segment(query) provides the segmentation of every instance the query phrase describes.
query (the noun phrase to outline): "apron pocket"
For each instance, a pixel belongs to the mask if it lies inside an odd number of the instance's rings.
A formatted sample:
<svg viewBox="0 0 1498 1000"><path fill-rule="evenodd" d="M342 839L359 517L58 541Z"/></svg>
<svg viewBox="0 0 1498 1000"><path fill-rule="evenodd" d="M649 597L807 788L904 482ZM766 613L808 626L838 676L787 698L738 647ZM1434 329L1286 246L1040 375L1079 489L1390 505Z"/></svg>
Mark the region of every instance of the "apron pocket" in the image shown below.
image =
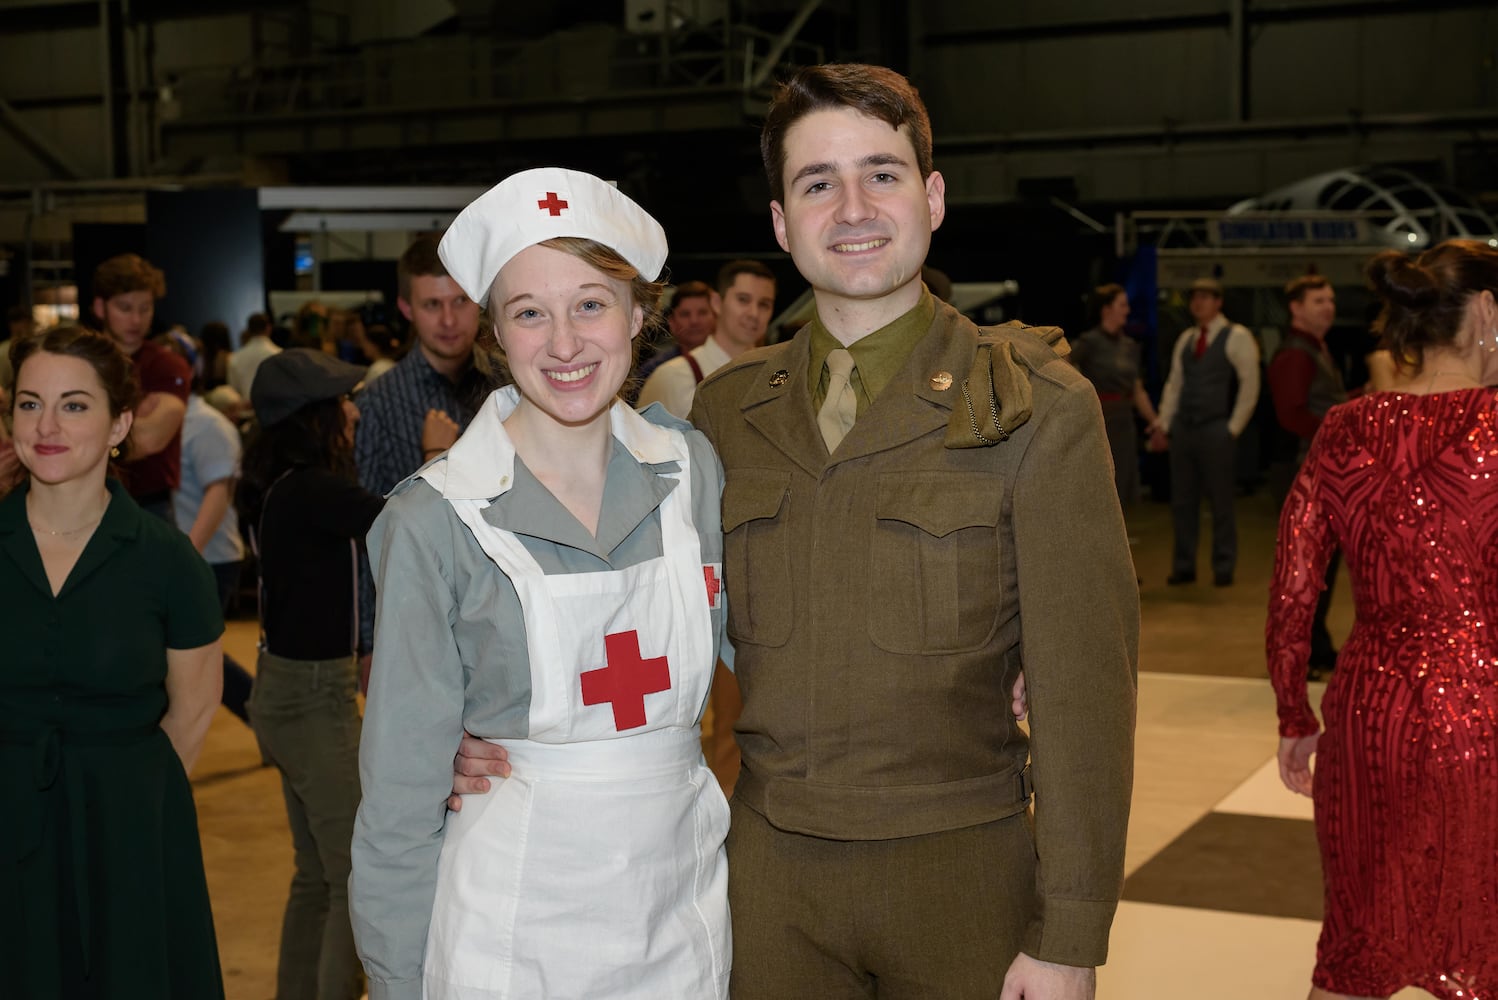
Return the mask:
<svg viewBox="0 0 1498 1000"><path fill-rule="evenodd" d="M462 812L448 814L438 868L438 878L424 962L426 977L467 990L491 991L494 996L505 996L510 986L518 884L526 855L533 790L528 783L513 778L495 782L490 793L466 798ZM429 981L428 996L442 996L442 991Z"/></svg>

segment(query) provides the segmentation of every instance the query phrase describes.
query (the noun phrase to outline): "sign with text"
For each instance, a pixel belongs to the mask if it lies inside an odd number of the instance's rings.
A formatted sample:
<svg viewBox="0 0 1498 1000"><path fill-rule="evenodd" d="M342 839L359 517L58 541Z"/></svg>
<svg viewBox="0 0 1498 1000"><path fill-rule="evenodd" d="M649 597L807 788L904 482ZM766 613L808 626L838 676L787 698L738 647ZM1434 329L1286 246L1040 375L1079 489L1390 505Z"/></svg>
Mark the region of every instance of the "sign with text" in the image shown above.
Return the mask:
<svg viewBox="0 0 1498 1000"><path fill-rule="evenodd" d="M1214 246L1331 246L1366 245L1370 242L1366 220L1354 218L1260 217L1224 217L1209 221L1209 238Z"/></svg>

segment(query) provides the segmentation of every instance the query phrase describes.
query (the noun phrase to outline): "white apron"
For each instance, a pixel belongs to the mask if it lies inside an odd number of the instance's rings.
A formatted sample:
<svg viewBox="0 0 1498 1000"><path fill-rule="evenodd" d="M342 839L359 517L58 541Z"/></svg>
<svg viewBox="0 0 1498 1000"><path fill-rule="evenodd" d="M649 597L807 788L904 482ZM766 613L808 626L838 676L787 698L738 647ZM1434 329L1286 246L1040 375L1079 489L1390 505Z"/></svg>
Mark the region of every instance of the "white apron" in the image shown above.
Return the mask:
<svg viewBox="0 0 1498 1000"><path fill-rule="evenodd" d="M659 507L664 556L623 570L547 576L517 537L482 520L487 501L448 498L458 516L516 588L523 611L533 686L528 740L495 740L508 749L513 775L447 818L424 966L426 1000L599 1000L724 1000L731 956L726 887L727 804L713 775L702 761L697 724L717 660L699 539L693 520L689 456L683 435L671 431L679 457L678 484ZM440 463L422 475L442 489Z"/></svg>

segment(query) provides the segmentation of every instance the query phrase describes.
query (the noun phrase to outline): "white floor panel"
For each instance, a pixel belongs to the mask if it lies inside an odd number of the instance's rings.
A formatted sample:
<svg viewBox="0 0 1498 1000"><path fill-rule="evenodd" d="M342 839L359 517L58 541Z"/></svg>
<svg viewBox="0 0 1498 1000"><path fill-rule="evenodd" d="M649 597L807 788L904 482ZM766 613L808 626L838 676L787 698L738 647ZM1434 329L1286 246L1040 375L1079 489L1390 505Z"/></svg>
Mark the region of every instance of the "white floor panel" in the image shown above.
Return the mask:
<svg viewBox="0 0 1498 1000"><path fill-rule="evenodd" d="M1125 902L1120 905L1111 936L1109 963L1099 970L1099 1000L1191 1000L1208 997L1218 1000L1259 1000L1303 997L1309 988L1319 924L1307 921Z"/></svg>
<svg viewBox="0 0 1498 1000"><path fill-rule="evenodd" d="M1317 922L1126 902L1121 904L1113 927L1108 964L1099 970L1098 1000L1282 1000L1298 1000L1308 993L1319 927ZM1426 992L1412 989L1398 993L1396 1000L1429 1000Z"/></svg>
<svg viewBox="0 0 1498 1000"><path fill-rule="evenodd" d="M1263 765L1250 777L1214 807L1214 811L1280 818L1313 820L1313 804L1310 798L1290 792L1280 780L1277 760L1272 758Z"/></svg>

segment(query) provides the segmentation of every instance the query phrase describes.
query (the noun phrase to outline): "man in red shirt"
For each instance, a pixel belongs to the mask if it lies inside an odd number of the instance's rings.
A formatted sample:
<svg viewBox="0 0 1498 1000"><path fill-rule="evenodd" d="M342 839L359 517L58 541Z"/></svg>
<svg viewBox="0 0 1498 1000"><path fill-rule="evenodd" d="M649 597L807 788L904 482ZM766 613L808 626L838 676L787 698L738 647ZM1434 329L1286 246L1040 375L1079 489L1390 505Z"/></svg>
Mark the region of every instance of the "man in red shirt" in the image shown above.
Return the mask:
<svg viewBox="0 0 1498 1000"><path fill-rule="evenodd" d="M1298 440L1292 466L1273 480L1281 501L1310 447L1310 443L1329 408L1350 398L1340 373L1324 342L1336 316L1335 292L1328 280L1321 275L1305 275L1290 282L1283 291L1291 319L1290 329L1268 365L1267 377L1279 425ZM1325 589L1319 599L1313 624L1309 674L1315 680L1334 668L1337 654L1326 626L1326 617L1341 554L1334 554L1327 568Z"/></svg>
<svg viewBox="0 0 1498 1000"><path fill-rule="evenodd" d="M132 359L143 393L123 453L122 466L126 485L131 495L143 509L173 524L172 494L180 482L181 433L192 376L188 363L176 354L149 341L156 300L165 294L164 274L137 254L122 254L104 261L95 271L92 284L94 314L119 347Z"/></svg>

